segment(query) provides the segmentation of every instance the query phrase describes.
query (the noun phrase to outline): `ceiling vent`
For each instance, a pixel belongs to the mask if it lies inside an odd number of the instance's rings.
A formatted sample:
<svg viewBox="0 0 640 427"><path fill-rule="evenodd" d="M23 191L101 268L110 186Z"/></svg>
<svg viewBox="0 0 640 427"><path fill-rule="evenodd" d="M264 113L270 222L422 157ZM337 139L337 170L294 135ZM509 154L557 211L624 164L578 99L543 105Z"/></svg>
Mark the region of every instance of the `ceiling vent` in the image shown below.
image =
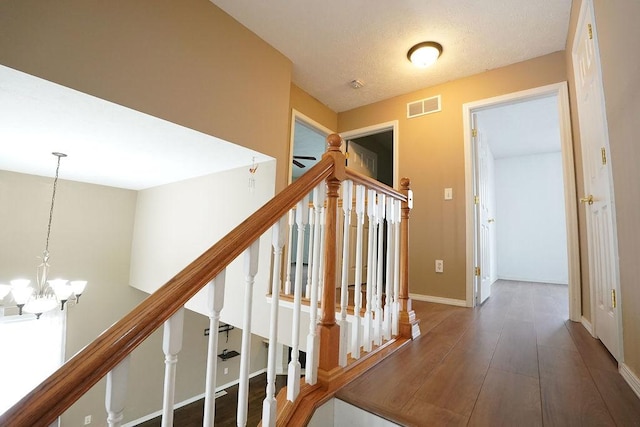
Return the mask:
<svg viewBox="0 0 640 427"><path fill-rule="evenodd" d="M438 95L433 97L427 98L409 103L407 105L407 118L412 118L424 115L441 111L441 97L442 96Z"/></svg>

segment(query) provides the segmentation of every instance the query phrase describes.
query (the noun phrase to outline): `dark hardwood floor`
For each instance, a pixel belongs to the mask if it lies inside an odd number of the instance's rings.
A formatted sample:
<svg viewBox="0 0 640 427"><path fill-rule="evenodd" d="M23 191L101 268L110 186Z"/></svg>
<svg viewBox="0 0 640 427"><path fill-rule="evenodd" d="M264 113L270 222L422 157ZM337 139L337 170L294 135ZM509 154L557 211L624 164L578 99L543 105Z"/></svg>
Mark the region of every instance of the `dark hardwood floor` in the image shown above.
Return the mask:
<svg viewBox="0 0 640 427"><path fill-rule="evenodd" d="M256 426L260 423L262 416L262 406L266 393L266 374L262 374L250 379L249 386L249 402L247 422L247 426ZM227 394L216 399L215 420L215 426L227 427L236 426L236 418L238 386L236 385L225 390ZM202 427L204 408L204 400L202 399L178 409L174 412L174 426L179 427ZM161 418L158 417L137 425L139 427L161 427ZM286 380L286 376L277 376L276 383L276 394L285 384Z"/></svg>
<svg viewBox="0 0 640 427"><path fill-rule="evenodd" d="M617 364L600 342L592 338L582 325L568 320L567 286L499 281L492 288L492 294L482 307L471 309L414 301L414 309L420 321L422 336L407 347L392 356L338 393L338 398L402 425L415 426L640 426L640 401L617 371Z"/></svg>

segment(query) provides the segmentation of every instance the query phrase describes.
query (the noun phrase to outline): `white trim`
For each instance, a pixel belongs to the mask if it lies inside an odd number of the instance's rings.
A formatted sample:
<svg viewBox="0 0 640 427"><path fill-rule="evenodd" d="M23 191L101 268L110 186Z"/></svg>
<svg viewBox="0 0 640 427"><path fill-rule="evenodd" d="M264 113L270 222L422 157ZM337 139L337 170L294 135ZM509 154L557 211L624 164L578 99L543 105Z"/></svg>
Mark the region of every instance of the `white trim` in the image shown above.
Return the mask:
<svg viewBox="0 0 640 427"><path fill-rule="evenodd" d="M589 334L595 338L596 338L594 334L593 328L591 323L585 317L581 317L581 319L580 321L583 326L589 333Z"/></svg>
<svg viewBox="0 0 640 427"><path fill-rule="evenodd" d="M628 366L624 363L619 363L619 372L621 375L629 385L636 395L640 398L640 378L633 373Z"/></svg>
<svg viewBox="0 0 640 427"><path fill-rule="evenodd" d="M463 122L465 166L465 183L466 251L466 302L469 307L475 306L474 289L474 249L475 239L474 228L473 189L471 121L471 114L476 110L513 102L555 95L558 101L558 108L563 166L563 172L567 237L567 253L569 284L569 315L571 320L579 321L581 314L580 302L581 298L580 290L580 260L579 256L577 215L574 160L569 108L567 82L561 82L544 86L463 104Z"/></svg>
<svg viewBox="0 0 640 427"><path fill-rule="evenodd" d="M397 119L392 121L386 122L340 133L341 137L345 140L350 139L368 136L374 134L380 133L387 130L393 130L393 187L398 189L399 183L399 138L399 123Z"/></svg>
<svg viewBox="0 0 640 427"><path fill-rule="evenodd" d="M467 301L458 299L454 299L427 295L416 294L410 293L409 296L412 300L428 302L455 306L464 307L468 307Z"/></svg>
<svg viewBox="0 0 640 427"><path fill-rule="evenodd" d="M561 285L567 286L569 284L565 281L542 280L533 280L529 278L500 276L496 279L498 280L513 281L523 282L538 283L546 284Z"/></svg>
<svg viewBox="0 0 640 427"><path fill-rule="evenodd" d="M289 150L289 159L287 168L288 172L288 184L291 184L293 169L293 162L292 164L295 136L295 125L296 121L299 121L321 133L327 136L335 132L314 120L297 110L292 108L291 116Z"/></svg>
<svg viewBox="0 0 640 427"><path fill-rule="evenodd" d="M122 427L133 427L162 415L162 410L159 410L152 413L132 421L123 424ZM230 387L239 384L239 379L235 380L217 387L215 394L216 398L227 394L225 390ZM202 393L175 404L173 410L177 409L204 398L206 394ZM266 368L257 371L249 375L250 379L267 371Z"/></svg>

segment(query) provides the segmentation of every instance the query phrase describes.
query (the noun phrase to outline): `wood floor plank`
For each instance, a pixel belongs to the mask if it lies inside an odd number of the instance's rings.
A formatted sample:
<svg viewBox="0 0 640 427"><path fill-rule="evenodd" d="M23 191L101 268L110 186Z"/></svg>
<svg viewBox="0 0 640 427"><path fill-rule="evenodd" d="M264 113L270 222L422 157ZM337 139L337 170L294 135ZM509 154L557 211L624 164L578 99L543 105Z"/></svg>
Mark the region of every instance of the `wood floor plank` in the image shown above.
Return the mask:
<svg viewBox="0 0 640 427"><path fill-rule="evenodd" d="M466 419L470 416L484 380L492 355L489 351L469 351L456 347L441 365L426 379L424 383L409 400L402 410L411 413L420 410L421 406L427 403L463 415Z"/></svg>
<svg viewBox="0 0 640 427"><path fill-rule="evenodd" d="M538 379L527 376L492 368L488 372L469 421L469 426L542 426L542 415Z"/></svg>
<svg viewBox="0 0 640 427"><path fill-rule="evenodd" d="M577 352L578 350L570 334L565 325L566 319L554 314L548 315L541 315L536 312L535 323L534 321L535 326L537 342L538 345L548 346L560 348Z"/></svg>
<svg viewBox="0 0 640 427"><path fill-rule="evenodd" d="M540 380L544 424L551 426L574 426L578 427L595 426L616 426L591 378L570 378L565 376L560 372L556 372L552 375L546 374L541 375Z"/></svg>
<svg viewBox="0 0 640 427"><path fill-rule="evenodd" d="M538 377L538 367L536 337L534 326L532 322L513 321L506 323L501 335L491 363L491 367L510 372L525 375L536 378Z"/></svg>
<svg viewBox="0 0 640 427"><path fill-rule="evenodd" d="M574 322L568 320L565 323L586 365L591 368L601 369L616 372L618 371L617 363L604 346L601 341L592 337L589 333L580 323Z"/></svg>
<svg viewBox="0 0 640 427"><path fill-rule="evenodd" d="M618 426L640 426L640 400L631 389L624 379L618 373L614 373L608 370L603 370L593 368L589 370L600 393L611 415Z"/></svg>

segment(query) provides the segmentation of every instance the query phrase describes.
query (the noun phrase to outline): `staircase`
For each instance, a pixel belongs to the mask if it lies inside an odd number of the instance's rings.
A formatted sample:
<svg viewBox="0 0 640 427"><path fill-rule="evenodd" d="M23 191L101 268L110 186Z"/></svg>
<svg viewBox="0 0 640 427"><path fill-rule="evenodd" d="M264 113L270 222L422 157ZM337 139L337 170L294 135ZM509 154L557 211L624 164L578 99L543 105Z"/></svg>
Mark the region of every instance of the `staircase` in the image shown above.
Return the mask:
<svg viewBox="0 0 640 427"><path fill-rule="evenodd" d="M328 136L328 151L314 167L258 210L68 361L58 370L0 417L1 426L48 426L101 379L106 377L106 418L109 426L121 426L126 408L127 378L131 353L157 329L164 327L165 370L162 426L173 425L174 393L178 355L182 346L182 329L185 304L204 287L208 288L208 313L211 331L217 331L224 303L226 270L231 262L242 255L244 264L243 308L242 325L242 338L238 399L237 426L246 425L254 279L258 268L258 247L261 238L270 238L273 254L266 397L263 404L263 425L306 425L317 408L332 398L338 390L421 333L408 295L408 229L412 198L408 179L402 179L400 192L347 168L339 134ZM214 418L218 333L209 334L203 426L212 426ZM292 359L289 364L287 386L275 397L276 347L279 341L292 347ZM278 318L281 311L280 293L291 299L293 323L285 340L278 332ZM349 286L365 284L362 292L354 292L353 307L348 307ZM306 370L302 376L299 350L306 351ZM304 283L302 269L306 260L309 280ZM296 253L290 254L293 235L297 238ZM308 258L303 260L305 243L308 247ZM305 232L308 225L310 238L305 242ZM303 316L308 322L308 331L304 330ZM289 260L296 258L292 268ZM336 293L341 297L336 305Z"/></svg>

